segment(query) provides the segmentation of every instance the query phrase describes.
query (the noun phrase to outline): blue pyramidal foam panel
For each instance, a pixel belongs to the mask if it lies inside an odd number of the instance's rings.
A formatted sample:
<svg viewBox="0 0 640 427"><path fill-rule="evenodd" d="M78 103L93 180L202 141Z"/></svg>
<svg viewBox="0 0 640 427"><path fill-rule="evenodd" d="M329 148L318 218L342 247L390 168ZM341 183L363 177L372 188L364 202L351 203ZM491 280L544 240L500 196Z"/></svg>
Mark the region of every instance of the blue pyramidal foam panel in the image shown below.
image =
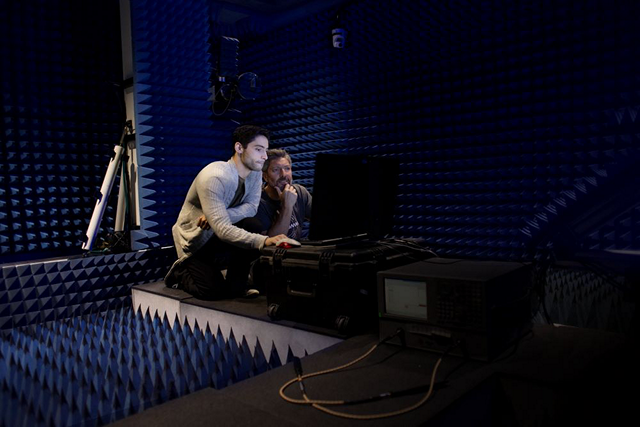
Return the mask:
<svg viewBox="0 0 640 427"><path fill-rule="evenodd" d="M162 279L175 259L175 250L171 247L143 251L63 260L2 266L0 280L0 331L22 326L107 310L130 300L131 290L133 285L157 281Z"/></svg>
<svg viewBox="0 0 640 427"><path fill-rule="evenodd" d="M98 313L26 327L13 329L9 335L0 340L0 399L3 403L0 420L3 425L44 425L53 426L107 424L153 406L207 387L221 388L280 366L281 362L274 350L267 360L259 342L249 344L244 337L235 337L232 330L228 337L223 336L219 328L214 331L209 325L180 325L178 321L133 311L128 306ZM252 356L250 345L256 348Z"/></svg>
<svg viewBox="0 0 640 427"><path fill-rule="evenodd" d="M136 114L136 139L141 151L140 187L142 214L141 229L133 235L135 249L172 245L170 229L176 219L189 186L200 169L211 161L228 159L232 151L230 137L234 124L227 118L211 120L210 70L208 1L200 0L186 0L171 2L156 0L133 0L131 4L135 78L134 95Z"/></svg>
<svg viewBox="0 0 640 427"><path fill-rule="evenodd" d="M1 88L3 125L0 138L2 146L0 185L0 256L5 262L81 253L81 245L95 201L94 194L100 186L109 161L109 154L118 140L121 128L121 94L113 84L122 78L119 26L119 5L115 3L71 3L61 0L55 0L41 4L18 2L7 3L0 18L0 48L3 58L2 84ZM113 223L112 210L105 214L105 220Z"/></svg>
<svg viewBox="0 0 640 427"><path fill-rule="evenodd" d="M638 39L640 32L634 17L639 11L636 3L595 0L584 3L544 5L533 0L511 4L496 2L372 2L347 5L340 12L341 26L348 30L346 48L336 50L330 43L336 10L322 12L256 38L239 24L240 58L263 80L260 98L240 104L247 120L264 124L273 131L272 146L286 148L293 156L295 181L311 187L315 154L328 151L395 157L401 164L394 234L423 238L441 255L481 258L523 259L532 258L531 237L545 232L553 217L553 209L572 204L597 188L590 181L604 181L620 164L618 159L637 147L637 127L640 98ZM586 238L589 248L639 248L640 230L636 211Z"/></svg>

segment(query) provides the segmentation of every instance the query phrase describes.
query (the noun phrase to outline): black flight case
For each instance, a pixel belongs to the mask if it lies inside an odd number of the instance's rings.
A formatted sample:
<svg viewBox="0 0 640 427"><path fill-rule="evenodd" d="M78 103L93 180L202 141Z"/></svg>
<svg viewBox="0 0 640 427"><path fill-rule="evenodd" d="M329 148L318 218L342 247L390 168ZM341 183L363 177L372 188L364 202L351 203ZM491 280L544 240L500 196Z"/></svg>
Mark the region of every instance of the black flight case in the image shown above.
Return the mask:
<svg viewBox="0 0 640 427"><path fill-rule="evenodd" d="M304 246L297 248L264 247L260 259L260 272L266 291L269 318L284 319L317 326L337 329L340 334L350 334L376 328L378 323L377 294L377 272L397 267L431 257L433 253L424 247L419 240L411 239L404 240L387 239L373 241L369 240L328 246Z"/></svg>

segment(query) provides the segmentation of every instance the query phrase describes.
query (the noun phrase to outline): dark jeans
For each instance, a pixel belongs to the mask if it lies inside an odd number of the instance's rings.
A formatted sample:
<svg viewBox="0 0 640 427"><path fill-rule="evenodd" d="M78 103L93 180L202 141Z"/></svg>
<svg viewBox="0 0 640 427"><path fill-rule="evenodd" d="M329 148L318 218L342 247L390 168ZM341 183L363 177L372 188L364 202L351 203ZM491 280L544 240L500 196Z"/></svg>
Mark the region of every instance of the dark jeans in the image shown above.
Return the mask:
<svg viewBox="0 0 640 427"><path fill-rule="evenodd" d="M203 247L177 267L174 271L175 278L179 284L180 288L197 298L205 300L214 300L241 296L247 288L247 282L251 265L260 255L259 251L254 249L243 249L224 242L214 235ZM234 225L252 232L256 229L253 218L247 218ZM226 280L220 271L227 268Z"/></svg>

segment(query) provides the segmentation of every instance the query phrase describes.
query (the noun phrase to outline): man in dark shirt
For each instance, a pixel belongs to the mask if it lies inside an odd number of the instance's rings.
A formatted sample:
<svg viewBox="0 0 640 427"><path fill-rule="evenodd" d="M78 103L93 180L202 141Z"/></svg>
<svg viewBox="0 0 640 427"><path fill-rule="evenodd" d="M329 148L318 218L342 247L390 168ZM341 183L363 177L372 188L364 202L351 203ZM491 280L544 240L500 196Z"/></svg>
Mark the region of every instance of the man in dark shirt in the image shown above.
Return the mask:
<svg viewBox="0 0 640 427"><path fill-rule="evenodd" d="M283 149L273 149L267 151L267 158L263 167L263 178L266 183L262 192L256 217L261 223L262 232L271 237L282 234L297 240L301 239L302 223L310 218L311 214L312 197L306 188L298 184L292 184L292 165L290 155Z"/></svg>

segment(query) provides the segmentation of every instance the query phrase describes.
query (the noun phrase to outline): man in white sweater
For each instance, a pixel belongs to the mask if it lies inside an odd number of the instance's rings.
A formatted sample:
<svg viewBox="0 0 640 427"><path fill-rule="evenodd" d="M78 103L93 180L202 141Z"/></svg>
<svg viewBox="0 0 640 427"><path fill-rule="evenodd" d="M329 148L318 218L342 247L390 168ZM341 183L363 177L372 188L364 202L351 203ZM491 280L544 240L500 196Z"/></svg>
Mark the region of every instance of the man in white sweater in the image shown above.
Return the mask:
<svg viewBox="0 0 640 427"><path fill-rule="evenodd" d="M270 237L247 231L239 226L242 219L253 217L256 213L261 193L261 169L267 157L269 133L266 129L250 125L237 127L233 134L234 155L230 160L210 163L199 172L189 189L177 221L172 230L173 237L178 257L165 279L166 286L180 288L201 299L217 299L245 295L249 296L256 295L255 291L246 289L249 268L249 264L257 255L257 249L275 244L286 236L282 235ZM227 267L226 281L220 271Z"/></svg>

